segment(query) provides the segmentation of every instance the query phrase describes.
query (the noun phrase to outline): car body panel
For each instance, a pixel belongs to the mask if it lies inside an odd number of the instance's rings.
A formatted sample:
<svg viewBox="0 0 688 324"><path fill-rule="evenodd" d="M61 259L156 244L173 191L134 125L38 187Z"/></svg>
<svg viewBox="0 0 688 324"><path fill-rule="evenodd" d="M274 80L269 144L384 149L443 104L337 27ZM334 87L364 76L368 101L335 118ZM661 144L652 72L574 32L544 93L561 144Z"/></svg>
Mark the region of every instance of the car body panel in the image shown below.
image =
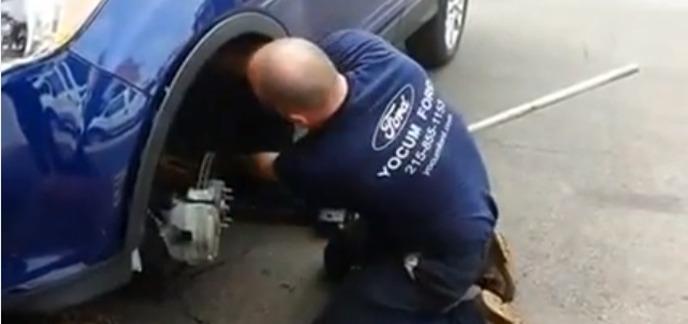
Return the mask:
<svg viewBox="0 0 688 324"><path fill-rule="evenodd" d="M149 93L155 93L160 85L165 82L166 68L178 63L190 41L198 38L215 22L222 16L230 14L237 6L239 1L223 0L186 0L182 1L160 0L109 0L91 24L70 46L73 51L94 64L121 77L141 89Z"/></svg>
<svg viewBox="0 0 688 324"><path fill-rule="evenodd" d="M410 1L406 0L351 0L336 2L329 0L303 0L297 1L283 0L263 2L263 8L272 14L288 28L291 34L317 41L324 36L339 29L355 27L378 33L385 25L402 11Z"/></svg>
<svg viewBox="0 0 688 324"><path fill-rule="evenodd" d="M96 68L68 50L47 60L15 71L3 77L2 106L2 160L3 208L2 281L3 293L7 290L30 289L46 281L51 281L70 274L112 255L121 245L123 224L121 215L128 165L135 153L148 96L111 74Z"/></svg>

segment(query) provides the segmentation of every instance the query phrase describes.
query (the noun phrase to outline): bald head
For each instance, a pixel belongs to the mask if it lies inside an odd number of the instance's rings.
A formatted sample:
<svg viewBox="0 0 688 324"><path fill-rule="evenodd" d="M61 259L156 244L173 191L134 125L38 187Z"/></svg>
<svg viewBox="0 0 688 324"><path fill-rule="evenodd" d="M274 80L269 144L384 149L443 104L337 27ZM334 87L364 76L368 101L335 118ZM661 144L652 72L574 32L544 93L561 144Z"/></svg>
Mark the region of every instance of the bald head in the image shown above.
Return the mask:
<svg viewBox="0 0 688 324"><path fill-rule="evenodd" d="M251 84L259 98L266 103L279 109L296 110L316 110L325 106L336 88L339 74L327 55L314 44L306 40L297 38L283 38L271 42L257 50L249 62L248 75Z"/></svg>

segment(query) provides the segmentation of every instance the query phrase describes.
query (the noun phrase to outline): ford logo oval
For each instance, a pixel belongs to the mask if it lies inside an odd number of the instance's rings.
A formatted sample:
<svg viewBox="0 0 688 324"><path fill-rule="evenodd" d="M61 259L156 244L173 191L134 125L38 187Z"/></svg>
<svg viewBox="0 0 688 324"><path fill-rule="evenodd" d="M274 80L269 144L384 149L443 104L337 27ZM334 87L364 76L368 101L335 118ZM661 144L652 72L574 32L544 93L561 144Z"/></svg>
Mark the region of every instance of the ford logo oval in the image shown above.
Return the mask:
<svg viewBox="0 0 688 324"><path fill-rule="evenodd" d="M411 114L414 101L414 90L410 83L401 88L388 104L378 122L371 141L372 148L376 151L381 151L390 145L400 134L408 120Z"/></svg>

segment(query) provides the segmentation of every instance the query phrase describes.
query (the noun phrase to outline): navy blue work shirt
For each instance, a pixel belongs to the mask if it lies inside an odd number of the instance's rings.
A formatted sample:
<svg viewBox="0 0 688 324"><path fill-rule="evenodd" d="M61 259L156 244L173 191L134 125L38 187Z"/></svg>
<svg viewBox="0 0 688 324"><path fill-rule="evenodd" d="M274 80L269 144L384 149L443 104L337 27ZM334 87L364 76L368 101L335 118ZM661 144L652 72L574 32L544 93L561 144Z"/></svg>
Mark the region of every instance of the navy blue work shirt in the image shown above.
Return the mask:
<svg viewBox="0 0 688 324"><path fill-rule="evenodd" d="M496 208L491 197L487 174L477 148L462 119L439 95L424 69L415 62L379 37L363 31L343 30L327 36L319 44L347 80L349 89L345 102L323 128L304 137L293 146L280 154L275 163L276 175L293 191L311 203L326 207L339 207L358 211L378 230L377 234L411 248L423 246L452 247L467 241L485 240L490 236L497 216Z"/></svg>

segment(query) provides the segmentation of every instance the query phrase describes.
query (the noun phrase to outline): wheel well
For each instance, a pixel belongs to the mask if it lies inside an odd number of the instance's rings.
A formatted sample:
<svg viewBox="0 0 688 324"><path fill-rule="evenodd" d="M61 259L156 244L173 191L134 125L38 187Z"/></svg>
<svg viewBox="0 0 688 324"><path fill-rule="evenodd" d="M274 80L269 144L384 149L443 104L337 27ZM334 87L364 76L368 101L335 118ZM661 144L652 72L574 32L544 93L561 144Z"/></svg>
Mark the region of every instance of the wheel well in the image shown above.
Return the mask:
<svg viewBox="0 0 688 324"><path fill-rule="evenodd" d="M277 21L266 15L255 12L243 12L225 19L218 23L205 34L193 47L178 69L165 93L153 120L150 132L141 151L139 163L132 170L134 177L132 181L133 187L129 200L128 219L125 236L125 250L131 251L137 248L143 237L148 206L152 191L155 172L162 154L173 123L183 103L184 97L202 71L211 63L216 54L228 49L232 40L244 40L248 37L271 39L288 36L287 30Z"/></svg>

